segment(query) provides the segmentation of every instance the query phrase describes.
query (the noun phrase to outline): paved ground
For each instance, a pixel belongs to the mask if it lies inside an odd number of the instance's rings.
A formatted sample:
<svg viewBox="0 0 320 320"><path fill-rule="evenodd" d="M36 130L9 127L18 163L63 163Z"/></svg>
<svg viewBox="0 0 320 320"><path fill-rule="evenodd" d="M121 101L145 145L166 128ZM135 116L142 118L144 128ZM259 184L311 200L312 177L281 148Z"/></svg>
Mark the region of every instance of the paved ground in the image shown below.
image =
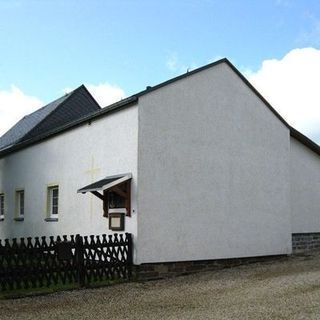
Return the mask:
<svg viewBox="0 0 320 320"><path fill-rule="evenodd" d="M320 253L312 256L296 257L288 260L269 263L257 264L165 280L117 285L100 289L72 291L37 297L14 300L0 300L0 320L14 319L18 320L57 319L116 319L162 320L169 319L274 319L320 319Z"/></svg>

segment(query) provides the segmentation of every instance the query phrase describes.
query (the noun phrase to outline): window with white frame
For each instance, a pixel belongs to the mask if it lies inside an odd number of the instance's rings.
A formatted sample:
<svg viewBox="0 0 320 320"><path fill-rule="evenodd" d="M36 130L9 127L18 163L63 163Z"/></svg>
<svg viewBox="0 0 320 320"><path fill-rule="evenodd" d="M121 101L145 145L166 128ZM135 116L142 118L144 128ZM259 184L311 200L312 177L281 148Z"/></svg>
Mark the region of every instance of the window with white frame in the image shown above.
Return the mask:
<svg viewBox="0 0 320 320"><path fill-rule="evenodd" d="M3 193L0 193L0 221L3 220L4 220L4 216L5 212L4 205L5 198Z"/></svg>
<svg viewBox="0 0 320 320"><path fill-rule="evenodd" d="M48 218L58 219L59 207L58 208L59 201L59 186L55 185L57 186L52 186L48 187Z"/></svg>
<svg viewBox="0 0 320 320"><path fill-rule="evenodd" d="M25 208L25 194L24 190L17 190L16 193L16 219L21 220L25 219L24 218Z"/></svg>

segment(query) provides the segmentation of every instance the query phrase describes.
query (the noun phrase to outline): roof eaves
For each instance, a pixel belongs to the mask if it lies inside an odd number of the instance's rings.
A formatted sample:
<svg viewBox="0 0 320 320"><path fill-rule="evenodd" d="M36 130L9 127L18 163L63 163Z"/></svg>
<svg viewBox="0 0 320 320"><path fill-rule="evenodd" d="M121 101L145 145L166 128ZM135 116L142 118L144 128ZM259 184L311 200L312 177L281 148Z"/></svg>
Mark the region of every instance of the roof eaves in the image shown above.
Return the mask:
<svg viewBox="0 0 320 320"><path fill-rule="evenodd" d="M60 127L28 140L25 140L0 150L0 158L7 155L43 141L49 138L69 130L76 127L92 121L104 116L113 112L119 111L137 103L139 98L135 95L134 95L127 98L117 102L107 107L97 111L91 114L69 123Z"/></svg>
<svg viewBox="0 0 320 320"><path fill-rule="evenodd" d="M307 147L320 156L320 146L309 138L294 128L292 127L290 127L290 136L294 138Z"/></svg>
<svg viewBox="0 0 320 320"><path fill-rule="evenodd" d="M271 105L257 90L245 77L228 59L223 60L228 64L228 65L253 92L253 93L257 95L270 110L290 131L291 126L287 123L287 122Z"/></svg>
<svg viewBox="0 0 320 320"><path fill-rule="evenodd" d="M200 72L204 70L209 69L213 67L222 63L230 63L227 58L222 58L224 59L221 59L206 65L193 70L187 72L183 74L163 82L154 86L146 87L148 88L136 94L139 97L149 93L163 87L182 79L186 78L192 75Z"/></svg>

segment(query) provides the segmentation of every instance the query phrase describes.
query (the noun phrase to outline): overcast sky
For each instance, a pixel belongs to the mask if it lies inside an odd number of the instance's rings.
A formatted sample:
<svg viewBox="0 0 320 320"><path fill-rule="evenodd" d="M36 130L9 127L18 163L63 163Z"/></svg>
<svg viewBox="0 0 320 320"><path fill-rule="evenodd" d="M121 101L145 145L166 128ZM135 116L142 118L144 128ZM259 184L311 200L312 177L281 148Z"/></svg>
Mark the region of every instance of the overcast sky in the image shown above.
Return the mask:
<svg viewBox="0 0 320 320"><path fill-rule="evenodd" d="M320 1L285 0L245 1L238 0L228 1L201 0L167 1L138 0L132 1L82 1L78 0L60 1L14 1L0 0L0 136L22 117L81 84L85 84L101 105L105 106L124 97L185 72L226 56L240 70L287 121L319 144L320 139Z"/></svg>

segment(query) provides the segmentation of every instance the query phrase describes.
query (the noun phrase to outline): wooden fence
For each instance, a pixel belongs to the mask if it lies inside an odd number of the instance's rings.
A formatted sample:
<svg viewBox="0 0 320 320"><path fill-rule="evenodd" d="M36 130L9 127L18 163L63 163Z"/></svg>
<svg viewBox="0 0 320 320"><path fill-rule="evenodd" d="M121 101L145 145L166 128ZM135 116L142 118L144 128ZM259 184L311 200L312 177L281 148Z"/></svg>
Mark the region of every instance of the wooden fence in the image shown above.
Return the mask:
<svg viewBox="0 0 320 320"><path fill-rule="evenodd" d="M0 241L0 287L2 291L9 290L48 287L61 284L78 284L81 286L85 286L91 283L108 280L130 279L132 270L132 235L128 233L124 234L120 234L95 236L68 236L24 238Z"/></svg>

